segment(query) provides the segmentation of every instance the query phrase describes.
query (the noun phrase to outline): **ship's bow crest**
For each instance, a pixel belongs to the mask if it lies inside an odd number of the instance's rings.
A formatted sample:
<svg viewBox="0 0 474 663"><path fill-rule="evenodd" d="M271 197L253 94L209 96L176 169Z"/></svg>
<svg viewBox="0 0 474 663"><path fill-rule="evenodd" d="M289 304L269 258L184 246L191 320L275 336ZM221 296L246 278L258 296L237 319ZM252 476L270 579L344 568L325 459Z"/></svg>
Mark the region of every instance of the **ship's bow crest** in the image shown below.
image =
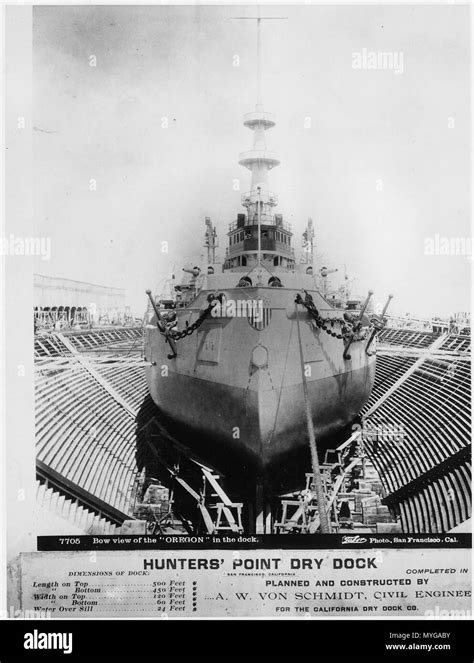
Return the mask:
<svg viewBox="0 0 474 663"><path fill-rule="evenodd" d="M269 300L262 298L257 298L253 303L249 310L247 318L250 325L258 331L261 331L267 327L272 317L272 312Z"/></svg>

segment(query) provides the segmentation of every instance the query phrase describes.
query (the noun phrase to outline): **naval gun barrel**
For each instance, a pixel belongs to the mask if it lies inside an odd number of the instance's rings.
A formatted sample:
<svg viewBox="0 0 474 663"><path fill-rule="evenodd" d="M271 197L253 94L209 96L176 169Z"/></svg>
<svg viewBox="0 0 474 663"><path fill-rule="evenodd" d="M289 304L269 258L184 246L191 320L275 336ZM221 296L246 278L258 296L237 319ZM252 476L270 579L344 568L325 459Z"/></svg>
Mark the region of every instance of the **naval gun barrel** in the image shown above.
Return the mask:
<svg viewBox="0 0 474 663"><path fill-rule="evenodd" d="M187 273L191 274L196 277L199 276L201 270L197 267L192 268L194 269L183 268L182 272L183 270L186 274Z"/></svg>

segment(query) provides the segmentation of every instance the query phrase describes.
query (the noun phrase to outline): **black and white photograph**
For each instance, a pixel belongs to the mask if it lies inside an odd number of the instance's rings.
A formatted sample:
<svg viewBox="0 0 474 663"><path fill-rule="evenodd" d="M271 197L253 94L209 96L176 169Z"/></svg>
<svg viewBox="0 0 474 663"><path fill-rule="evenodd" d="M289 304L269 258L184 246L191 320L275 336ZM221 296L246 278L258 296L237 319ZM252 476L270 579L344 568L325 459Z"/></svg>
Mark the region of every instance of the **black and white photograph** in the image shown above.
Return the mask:
<svg viewBox="0 0 474 663"><path fill-rule="evenodd" d="M6 617L160 619L468 618L471 614L471 300L472 267L471 185L471 7L454 2L443 4L147 4L6 5L5 12L5 216L1 244L4 273L6 555L8 582ZM29 648L43 648L32 635Z"/></svg>

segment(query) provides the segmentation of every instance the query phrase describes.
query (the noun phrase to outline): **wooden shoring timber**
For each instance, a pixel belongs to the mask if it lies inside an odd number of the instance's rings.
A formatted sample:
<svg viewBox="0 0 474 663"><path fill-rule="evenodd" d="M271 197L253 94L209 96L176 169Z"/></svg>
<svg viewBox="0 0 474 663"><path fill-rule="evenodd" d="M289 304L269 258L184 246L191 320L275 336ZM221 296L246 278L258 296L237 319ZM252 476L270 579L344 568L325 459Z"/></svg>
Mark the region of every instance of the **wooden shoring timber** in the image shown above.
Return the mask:
<svg viewBox="0 0 474 663"><path fill-rule="evenodd" d="M218 477L214 475L210 469L191 458L188 459L200 468L203 476L216 492L217 496L221 498L222 502L218 502L215 506L217 508L216 519L214 522L208 507L205 503L205 490L197 492L188 482L181 478L176 470L170 467L150 440L146 435L146 441L149 447L158 460L174 479L196 502L208 534L213 534L225 530L229 530L235 533L243 533L243 528L241 519L242 503L236 503L232 502L217 481ZM235 508L237 517L237 522L231 510ZM223 514L227 520L227 524L222 523Z"/></svg>
<svg viewBox="0 0 474 663"><path fill-rule="evenodd" d="M312 487L313 473L306 473L306 493L311 494L310 498L288 499L282 500L282 519L274 525L282 531L288 532L292 529L298 529L303 533L315 533L320 526L319 512L314 503L314 492ZM326 452L326 458L330 453L337 454L338 462L333 465L340 466L341 472L332 485L332 489L326 496L326 511L328 515L334 506L346 479L355 467L363 462L364 456L358 456L354 458L344 468L342 464L345 453L353 442L358 440L361 436L361 431L356 431L344 442L336 448Z"/></svg>

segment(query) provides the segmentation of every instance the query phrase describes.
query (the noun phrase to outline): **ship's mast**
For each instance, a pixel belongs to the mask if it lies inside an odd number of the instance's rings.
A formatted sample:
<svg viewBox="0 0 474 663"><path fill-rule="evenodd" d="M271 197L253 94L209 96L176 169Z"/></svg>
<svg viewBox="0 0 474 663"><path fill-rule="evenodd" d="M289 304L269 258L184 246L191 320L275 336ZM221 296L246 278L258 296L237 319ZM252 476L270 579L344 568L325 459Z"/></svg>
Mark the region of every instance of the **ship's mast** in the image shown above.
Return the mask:
<svg viewBox="0 0 474 663"><path fill-rule="evenodd" d="M256 20L257 20L257 106L262 105L261 92L261 19L259 15ZM258 14L261 12L258 6Z"/></svg>
<svg viewBox="0 0 474 663"><path fill-rule="evenodd" d="M255 20L257 24L257 100L255 111L244 116L244 126L254 131L253 149L239 154L239 163L249 169L252 173L250 193L256 195L258 186L260 186L262 195L262 204L269 204L273 206L277 203L269 201L268 178L268 171L280 163L277 153L267 149L265 134L267 130L275 125L273 114L265 112L262 100L262 60L261 37L261 20L282 20L287 17L235 17L242 20Z"/></svg>
<svg viewBox="0 0 474 663"><path fill-rule="evenodd" d="M243 152L239 156L239 164L251 170L251 190L242 196L242 204L247 210L249 218L253 215L257 216L258 230L258 246L257 259L258 267L261 268L261 224L263 218L271 212L271 208L277 204L277 197L269 191L268 182L268 172L280 163L277 153L267 149L265 131L276 125L272 114L265 112L262 100L262 70L261 25L262 20L283 20L288 17L261 17L259 7L257 17L234 17L241 20L253 20L257 22L257 99L255 111L244 116L244 126L254 131L253 149ZM261 269L258 270L261 276Z"/></svg>
<svg viewBox="0 0 474 663"><path fill-rule="evenodd" d="M206 217L205 220L206 226L205 241L205 245L204 245L207 249L207 259L208 265L213 265L216 261L216 255L215 250L218 245L217 233L216 229L212 223L210 217Z"/></svg>
<svg viewBox="0 0 474 663"><path fill-rule="evenodd" d="M302 262L307 265L312 267L314 260L314 230L312 218L308 218L308 223L306 228L303 234L303 246L304 252L302 256Z"/></svg>

